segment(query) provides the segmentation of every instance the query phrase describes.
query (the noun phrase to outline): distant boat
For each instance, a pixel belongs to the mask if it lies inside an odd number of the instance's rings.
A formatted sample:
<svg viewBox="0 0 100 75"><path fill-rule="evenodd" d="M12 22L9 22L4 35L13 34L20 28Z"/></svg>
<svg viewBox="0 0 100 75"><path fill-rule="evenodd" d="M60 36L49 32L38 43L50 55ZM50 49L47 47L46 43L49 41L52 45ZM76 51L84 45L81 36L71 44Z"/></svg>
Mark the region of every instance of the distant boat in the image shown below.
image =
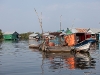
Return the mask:
<svg viewBox="0 0 100 75"><path fill-rule="evenodd" d="M77 51L81 51L88 52L90 48L91 43L97 42L95 41L97 40L90 38L88 39L87 39L73 46L73 50L77 52Z"/></svg>
<svg viewBox="0 0 100 75"><path fill-rule="evenodd" d="M39 45L33 44L29 44L29 48L33 48L38 49L39 47Z"/></svg>
<svg viewBox="0 0 100 75"><path fill-rule="evenodd" d="M29 40L29 48L33 48L38 49L40 45L40 41L33 40Z"/></svg>

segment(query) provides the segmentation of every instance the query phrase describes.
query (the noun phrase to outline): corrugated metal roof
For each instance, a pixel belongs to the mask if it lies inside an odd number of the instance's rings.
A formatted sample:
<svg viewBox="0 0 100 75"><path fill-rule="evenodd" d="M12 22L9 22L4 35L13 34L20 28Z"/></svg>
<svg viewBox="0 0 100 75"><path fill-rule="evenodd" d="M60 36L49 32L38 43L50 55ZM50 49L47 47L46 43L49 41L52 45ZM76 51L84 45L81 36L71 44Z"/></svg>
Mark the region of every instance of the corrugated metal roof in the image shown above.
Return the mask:
<svg viewBox="0 0 100 75"><path fill-rule="evenodd" d="M85 33L86 33L88 29L80 28L74 28L78 31L76 32Z"/></svg>
<svg viewBox="0 0 100 75"><path fill-rule="evenodd" d="M89 29L87 33L94 34L96 34L91 30Z"/></svg>
<svg viewBox="0 0 100 75"><path fill-rule="evenodd" d="M90 29L88 32L91 30L92 35L93 33L96 34L94 33L99 33L100 31L100 29L94 28L90 28Z"/></svg>
<svg viewBox="0 0 100 75"><path fill-rule="evenodd" d="M85 33L89 30L85 28L74 28L69 30L73 31L71 32L74 33Z"/></svg>
<svg viewBox="0 0 100 75"><path fill-rule="evenodd" d="M12 34L16 31L11 31L13 32L5 32L2 34Z"/></svg>
<svg viewBox="0 0 100 75"><path fill-rule="evenodd" d="M72 33L85 33L83 32L88 33L95 34L96 33L100 33L100 29L96 28L68 28L70 29Z"/></svg>
<svg viewBox="0 0 100 75"><path fill-rule="evenodd" d="M30 37L33 36L31 37L36 36L39 34L33 34L35 33L29 35Z"/></svg>
<svg viewBox="0 0 100 75"><path fill-rule="evenodd" d="M72 33L77 33L77 30L73 28L74 29L70 29Z"/></svg>
<svg viewBox="0 0 100 75"><path fill-rule="evenodd" d="M48 32L43 34L45 36L50 34Z"/></svg>

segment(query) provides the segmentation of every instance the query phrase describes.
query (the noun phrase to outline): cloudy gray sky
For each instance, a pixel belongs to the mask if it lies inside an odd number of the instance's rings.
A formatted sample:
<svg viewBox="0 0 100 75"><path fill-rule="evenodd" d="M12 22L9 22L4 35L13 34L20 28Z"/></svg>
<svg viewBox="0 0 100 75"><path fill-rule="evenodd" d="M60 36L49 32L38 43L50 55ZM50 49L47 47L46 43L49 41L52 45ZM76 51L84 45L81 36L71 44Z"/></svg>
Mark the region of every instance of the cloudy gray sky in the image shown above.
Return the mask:
<svg viewBox="0 0 100 75"><path fill-rule="evenodd" d="M39 16L41 16L41 11L42 13L42 21L43 29L45 32L48 31L56 31L60 29L60 19L61 21L61 29L67 29L67 27L80 28L100 28L100 0L0 0L0 30L1 28L3 32L10 31L16 31L20 33L29 32L29 31L34 32L41 32L40 24L39 23L38 18L34 10L34 8L35 8Z"/></svg>

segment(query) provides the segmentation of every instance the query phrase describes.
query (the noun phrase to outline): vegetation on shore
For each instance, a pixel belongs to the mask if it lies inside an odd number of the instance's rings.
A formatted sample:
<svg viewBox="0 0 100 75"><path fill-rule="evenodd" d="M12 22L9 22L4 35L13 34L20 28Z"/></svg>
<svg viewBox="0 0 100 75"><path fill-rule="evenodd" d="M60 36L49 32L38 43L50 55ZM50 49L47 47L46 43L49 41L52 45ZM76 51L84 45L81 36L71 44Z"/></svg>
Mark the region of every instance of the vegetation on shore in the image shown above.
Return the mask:
<svg viewBox="0 0 100 75"><path fill-rule="evenodd" d="M25 40L29 39L29 35L35 32L26 32L28 33L23 33L19 34L20 38L20 40Z"/></svg>
<svg viewBox="0 0 100 75"><path fill-rule="evenodd" d="M29 35L35 32L25 32L27 33L23 33L19 34L19 39L22 40L28 40L29 39ZM0 41L4 40L3 39L3 33L1 29L0 30ZM41 35L39 32L36 32L36 34L40 34Z"/></svg>
<svg viewBox="0 0 100 75"><path fill-rule="evenodd" d="M3 34L1 28L0 31L0 41L3 40Z"/></svg>
<svg viewBox="0 0 100 75"><path fill-rule="evenodd" d="M35 32L28 32L26 33L19 34L20 38L20 40L28 40L29 39L29 35ZM41 36L41 34L37 32L35 33L38 34Z"/></svg>

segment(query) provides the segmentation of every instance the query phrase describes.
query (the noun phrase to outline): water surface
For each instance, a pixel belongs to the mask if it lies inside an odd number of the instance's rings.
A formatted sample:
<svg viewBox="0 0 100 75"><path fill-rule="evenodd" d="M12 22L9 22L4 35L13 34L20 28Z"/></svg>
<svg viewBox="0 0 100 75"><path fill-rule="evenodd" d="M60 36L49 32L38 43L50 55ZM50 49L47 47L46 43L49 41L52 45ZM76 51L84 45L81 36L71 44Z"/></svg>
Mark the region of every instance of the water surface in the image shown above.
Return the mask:
<svg viewBox="0 0 100 75"><path fill-rule="evenodd" d="M20 41L16 42L10 41L4 41L0 43L2 48L1 50L0 48L0 75L100 75L100 57L99 44L95 45L95 49L89 51L91 52L88 53L79 53L75 54L71 53L44 53L36 49L31 49L28 47L29 43L29 41Z"/></svg>

